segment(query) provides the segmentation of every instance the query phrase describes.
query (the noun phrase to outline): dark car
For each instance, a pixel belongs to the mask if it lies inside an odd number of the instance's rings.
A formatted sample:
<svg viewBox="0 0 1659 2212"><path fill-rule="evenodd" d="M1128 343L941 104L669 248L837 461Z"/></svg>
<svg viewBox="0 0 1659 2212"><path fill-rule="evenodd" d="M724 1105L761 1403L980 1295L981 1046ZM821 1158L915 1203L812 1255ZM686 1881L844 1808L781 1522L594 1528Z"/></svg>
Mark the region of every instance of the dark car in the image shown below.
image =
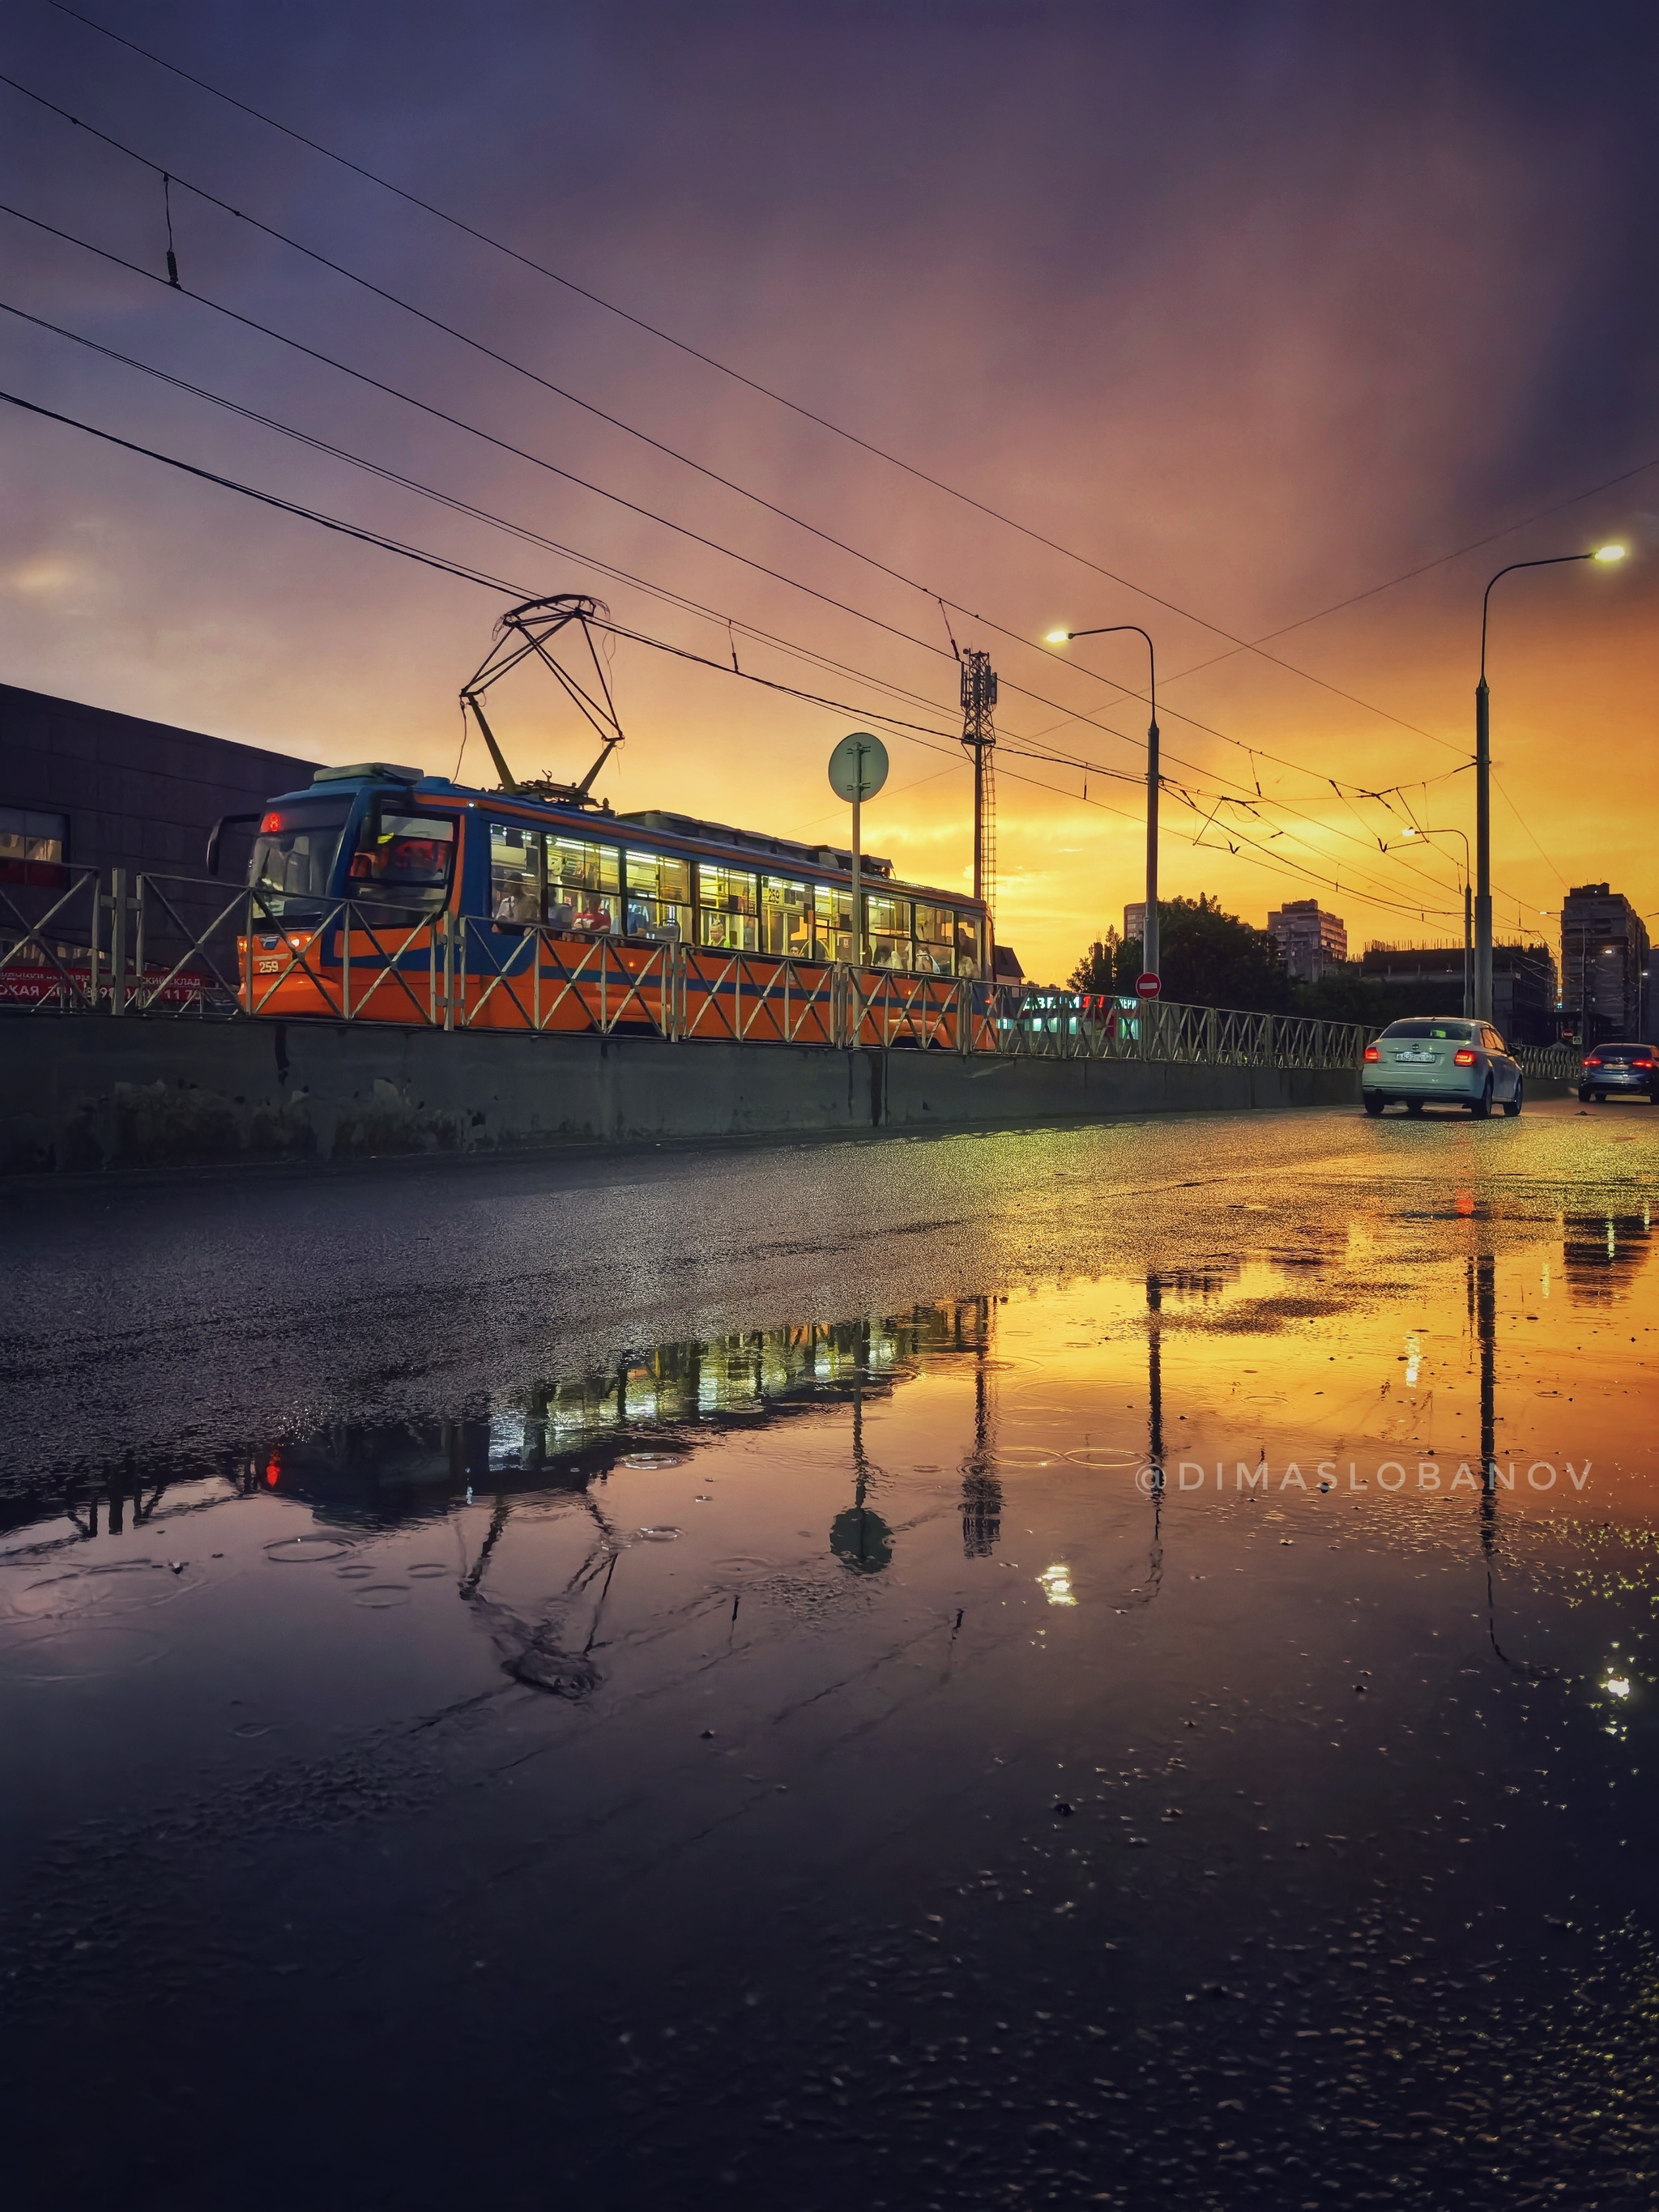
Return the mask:
<svg viewBox="0 0 1659 2212"><path fill-rule="evenodd" d="M1659 1103L1659 1047L1641 1042L1609 1042L1595 1047L1583 1058L1578 1096L1583 1103L1601 1103L1613 1096L1644 1096L1652 1103Z"/></svg>

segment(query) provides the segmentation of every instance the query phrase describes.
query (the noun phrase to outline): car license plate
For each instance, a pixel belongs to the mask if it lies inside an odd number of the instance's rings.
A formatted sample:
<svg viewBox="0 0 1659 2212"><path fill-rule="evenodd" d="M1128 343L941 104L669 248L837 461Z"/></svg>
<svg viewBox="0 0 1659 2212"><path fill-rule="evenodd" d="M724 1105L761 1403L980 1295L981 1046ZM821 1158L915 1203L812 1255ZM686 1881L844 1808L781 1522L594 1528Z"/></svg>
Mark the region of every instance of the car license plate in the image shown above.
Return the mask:
<svg viewBox="0 0 1659 2212"><path fill-rule="evenodd" d="M1434 1059L1434 1054L1427 1051L1408 1051L1396 1054L1396 1061L1417 1064L1431 1064Z"/></svg>

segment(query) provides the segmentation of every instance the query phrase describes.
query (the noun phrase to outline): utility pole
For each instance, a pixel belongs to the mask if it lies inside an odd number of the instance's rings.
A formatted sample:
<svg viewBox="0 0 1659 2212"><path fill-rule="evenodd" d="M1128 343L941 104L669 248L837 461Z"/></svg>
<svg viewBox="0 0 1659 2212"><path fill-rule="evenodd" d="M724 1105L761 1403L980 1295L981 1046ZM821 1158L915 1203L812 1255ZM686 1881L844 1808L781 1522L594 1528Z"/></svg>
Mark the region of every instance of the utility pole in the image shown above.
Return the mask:
<svg viewBox="0 0 1659 2212"><path fill-rule="evenodd" d="M1490 737L1490 696L1486 668L1490 598L1494 586L1504 577L1518 570L1591 561L1606 565L1624 560L1626 548L1612 543L1591 551L1511 563L1497 572L1486 586L1482 605L1480 675L1476 693L1475 755L1476 794L1475 896L1474 904L1474 1014L1477 1018L1490 1021L1492 1017L1493 933L1491 882Z"/></svg>
<svg viewBox="0 0 1659 2212"><path fill-rule="evenodd" d="M992 753L996 744L993 715L998 696L998 680L988 651L969 649L962 654L961 694L965 721L962 742L974 761L974 830L973 888L975 898L990 905L995 878L995 799ZM984 954L988 973L992 957L989 942Z"/></svg>

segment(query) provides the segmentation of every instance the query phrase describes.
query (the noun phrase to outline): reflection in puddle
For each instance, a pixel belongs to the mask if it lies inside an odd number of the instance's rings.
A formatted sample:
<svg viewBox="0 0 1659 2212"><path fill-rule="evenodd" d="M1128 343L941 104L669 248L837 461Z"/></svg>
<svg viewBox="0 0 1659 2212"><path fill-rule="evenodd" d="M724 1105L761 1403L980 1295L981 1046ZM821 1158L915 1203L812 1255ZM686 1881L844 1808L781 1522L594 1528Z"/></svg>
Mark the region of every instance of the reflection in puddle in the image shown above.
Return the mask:
<svg viewBox="0 0 1659 2212"><path fill-rule="evenodd" d="M612 1365L462 1398L447 1417L289 1425L211 1458L76 1474L12 1499L0 1561L0 1692L45 1827L15 1854L6 1938L21 2018L62 2057L64 1990L125 2050L185 1919L234 1971L185 1985L224 2035L270 2032L389 2094L377 2034L409 2018L454 2020L444 2063L487 2106L502 2052L522 2049L561 2094L558 2164L595 2203L1568 2203L1586 2156L1605 2203L1647 2202L1650 2080L1651 1612L1659 1588L1641 1388L1654 1308L1641 1207L1502 1221L1474 1202L1393 1214L1267 1215L1255 1244L886 1313L635 1346ZM154 1628L117 1613L188 1593Z"/></svg>

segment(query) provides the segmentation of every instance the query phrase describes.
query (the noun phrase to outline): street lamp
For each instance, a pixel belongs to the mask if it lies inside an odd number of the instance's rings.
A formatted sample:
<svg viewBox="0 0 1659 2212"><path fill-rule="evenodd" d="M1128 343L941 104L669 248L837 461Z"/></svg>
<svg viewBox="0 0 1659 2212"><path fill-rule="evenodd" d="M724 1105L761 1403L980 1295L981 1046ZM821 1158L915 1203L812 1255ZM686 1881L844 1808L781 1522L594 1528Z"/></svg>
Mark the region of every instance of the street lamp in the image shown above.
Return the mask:
<svg viewBox="0 0 1659 2212"><path fill-rule="evenodd" d="M1589 560L1607 565L1623 560L1626 550L1622 544L1609 544L1590 551L1509 564L1491 578L1483 597L1480 680L1476 694L1476 855L1474 1014L1486 1021L1492 1018L1492 932L1491 882L1489 690L1485 674L1489 602L1492 591L1501 577L1517 570Z"/></svg>
<svg viewBox="0 0 1659 2212"><path fill-rule="evenodd" d="M1149 702L1152 714L1148 727L1147 811L1145 920L1143 923L1142 963L1144 971L1155 977L1159 974L1159 931L1158 902L1158 803L1160 785L1159 732L1156 719L1156 685L1155 652L1150 635L1138 624L1116 624L1079 631L1056 629L1047 634L1046 641L1052 645L1066 644L1078 638L1133 631L1141 636L1147 645L1149 658Z"/></svg>
<svg viewBox="0 0 1659 2212"><path fill-rule="evenodd" d="M1468 836L1459 829L1429 830L1408 823L1402 834L1405 838L1419 837L1427 839L1443 835L1454 835L1461 839L1465 848L1465 864L1463 893L1464 915L1464 944L1462 1014L1466 1018L1471 1016L1472 975L1470 848Z"/></svg>

